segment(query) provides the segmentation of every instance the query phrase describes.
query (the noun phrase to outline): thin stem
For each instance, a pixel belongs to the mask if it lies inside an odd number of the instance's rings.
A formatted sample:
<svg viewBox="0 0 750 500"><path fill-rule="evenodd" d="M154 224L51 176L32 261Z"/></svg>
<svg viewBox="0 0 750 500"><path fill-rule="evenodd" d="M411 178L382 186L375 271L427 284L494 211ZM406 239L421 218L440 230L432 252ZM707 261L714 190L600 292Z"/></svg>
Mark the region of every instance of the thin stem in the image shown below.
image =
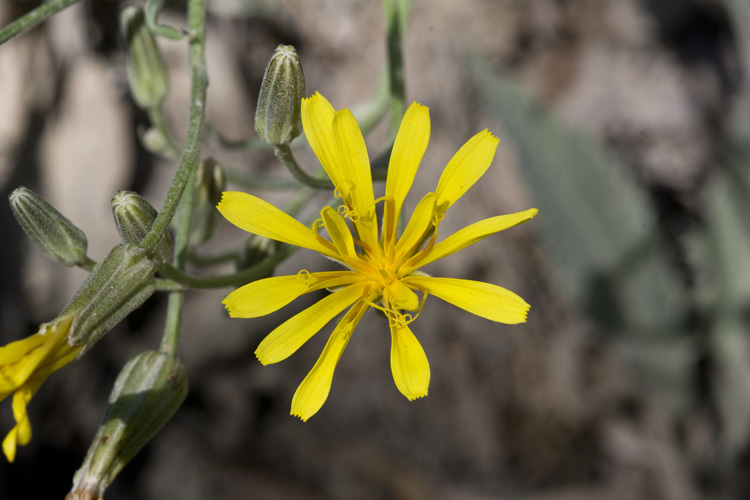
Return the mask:
<svg viewBox="0 0 750 500"><path fill-rule="evenodd" d="M149 253L153 253L162 235L167 228L174 215L183 192L187 183L199 163L201 143L205 113L206 88L208 83L205 67L205 49L204 45L205 29L205 0L190 0L188 6L188 25L190 36L190 51L191 81L190 104L189 120L184 149L181 155L177 171L167 193L164 204L149 232L139 246Z"/></svg>
<svg viewBox="0 0 750 500"><path fill-rule="evenodd" d="M173 260L172 264L176 270L185 271L188 252L189 234L194 189L195 175L190 178L183 195L175 220L176 229ZM165 328L161 344L161 351L174 355L177 351L181 322L182 309L184 301L184 291L172 291L169 296Z"/></svg>
<svg viewBox="0 0 750 500"><path fill-rule="evenodd" d="M164 218L165 225L161 232L156 233L156 243L174 214L178 203L181 207L176 220L175 249L173 259L173 265L176 270L184 271L187 259L193 192L195 166L198 164L204 117L205 97L207 82L205 70L204 47L205 0L190 0L188 7L188 19L191 36L190 47L190 57L192 69L191 82L191 106L186 145L181 158L179 167L168 193L164 208L157 218L146 238L152 237L160 217L171 210L170 218ZM184 296L184 291L172 291L169 295L166 324L160 348L162 352L176 355L178 345ZM141 246L152 252L156 245L148 246L145 239ZM169 208L168 203L174 199L175 208ZM179 188L173 189L180 184Z"/></svg>
<svg viewBox="0 0 750 500"><path fill-rule="evenodd" d="M395 138L405 111L405 87L404 68L402 47L410 1L406 0L383 0L386 21L387 39L387 57L390 99L390 132L391 138Z"/></svg>
<svg viewBox="0 0 750 500"><path fill-rule="evenodd" d="M13 38L38 25L65 8L79 1L80 0L50 0L12 22L0 30L0 45Z"/></svg>
<svg viewBox="0 0 750 500"><path fill-rule="evenodd" d="M289 146L287 145L278 145L274 147L275 155L297 180L304 185L316 189L333 190L335 186L329 179L316 178L312 177L301 169L297 163Z"/></svg>
<svg viewBox="0 0 750 500"><path fill-rule="evenodd" d="M189 261L193 264L200 267L207 267L225 263L237 259L238 255L238 250L232 250L223 253L203 255L193 251L189 252L188 257Z"/></svg>
<svg viewBox="0 0 750 500"><path fill-rule="evenodd" d="M242 285L268 276L278 264L295 252L299 248L286 245L278 251L257 264L234 274L218 276L196 277L187 274L173 266L165 266L160 272L167 278L182 285L193 288L220 288L230 286Z"/></svg>

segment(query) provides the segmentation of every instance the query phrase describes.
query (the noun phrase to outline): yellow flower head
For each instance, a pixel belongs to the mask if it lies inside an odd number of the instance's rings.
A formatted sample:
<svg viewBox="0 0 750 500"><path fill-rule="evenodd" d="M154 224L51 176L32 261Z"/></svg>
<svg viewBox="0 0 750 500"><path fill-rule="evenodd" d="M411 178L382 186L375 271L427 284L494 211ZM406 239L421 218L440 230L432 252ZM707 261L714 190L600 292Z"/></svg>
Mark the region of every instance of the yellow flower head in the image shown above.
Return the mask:
<svg viewBox="0 0 750 500"><path fill-rule="evenodd" d="M30 400L48 376L76 358L83 346L70 346L67 341L73 315L59 317L53 322L42 325L39 332L25 339L13 342L0 348L0 402L13 394L12 408L16 425L7 435L2 443L3 452L9 462L14 462L17 446L27 445L31 438L31 427L26 409Z"/></svg>
<svg viewBox="0 0 750 500"><path fill-rule="evenodd" d="M303 294L326 288L334 292L279 326L262 341L255 353L263 365L286 359L337 315L348 309L336 326L316 364L298 388L292 402L291 414L306 420L320 410L329 393L334 370L358 322L369 308L379 309L387 316L391 333L391 369L397 388L410 400L427 395L431 371L424 351L408 326L420 313L427 295L434 295L474 314L498 322L512 324L524 322L530 306L517 295L501 287L477 281L431 277L417 269L449 255L497 232L532 219L537 209L490 218L471 225L437 243L438 226L446 211L481 177L492 162L499 140L486 130L472 137L453 157L441 175L436 191L423 196L401 235L396 232L401 209L429 140L430 124L428 108L414 102L405 114L391 154L384 198L374 199L369 160L360 128L349 109L337 111L318 93L302 102L302 124L309 142L344 203L336 210L326 206L311 229L258 197L238 192L225 192L217 207L224 217L243 230L293 245L311 249L342 264L347 270L311 273L303 270L298 275L274 277L252 282L230 293L224 301L231 317L254 318L274 312ZM383 201L383 223L379 228L375 204ZM322 224L330 239L318 234Z"/></svg>

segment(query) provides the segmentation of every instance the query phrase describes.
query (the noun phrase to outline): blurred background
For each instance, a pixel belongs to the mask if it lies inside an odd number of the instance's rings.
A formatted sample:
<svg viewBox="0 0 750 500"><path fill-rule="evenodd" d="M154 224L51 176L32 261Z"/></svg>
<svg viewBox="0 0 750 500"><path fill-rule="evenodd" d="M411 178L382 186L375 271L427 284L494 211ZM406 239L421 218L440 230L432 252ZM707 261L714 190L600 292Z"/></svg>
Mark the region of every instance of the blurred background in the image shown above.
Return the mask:
<svg viewBox="0 0 750 500"><path fill-rule="evenodd" d="M430 274L487 281L514 290L533 306L526 325L497 325L431 298L413 329L427 353L433 371L429 397L409 403L395 388L389 369L390 338L385 320L371 313L363 319L337 368L329 400L306 424L288 415L292 394L320 354L331 325L285 362L263 368L252 353L261 339L279 323L321 296L309 296L271 316L254 320L229 320L220 302L229 289L188 293L180 353L191 380L185 405L108 489L107 499L238 499L681 500L750 498L750 83L750 1L736 0L414 0L404 47L407 102L419 101L431 109L432 137L409 200L410 207L435 186L444 165L468 138L487 127L502 139L488 174L446 215L444 234L486 217L537 207L541 212L532 222L507 230L426 269ZM160 208L176 163L155 158L141 147L135 129L148 121L129 96L117 19L124 2L111 0L77 4L38 29L0 47L0 188L5 196L22 184L40 193L87 233L91 258L101 259L118 240L109 202L118 189L136 190ZM256 97L267 60L278 43L293 44L301 55L309 95L318 90L337 107L367 113L385 65L385 23L381 2L360 0L210 0L207 39L209 86L207 122L225 138L252 139ZM49 378L29 407L35 437L12 464L0 463L0 499L63 498L101 420L113 380L128 358L159 343L167 297L158 293L79 360ZM28 336L66 304L87 274L48 262L19 229L7 205L0 209L0 344ZM166 119L179 138L185 135L189 94L186 44L159 39L171 76ZM204 152L240 172L288 179L288 174L268 150L228 151L207 140ZM277 275L330 266L313 252L299 252L277 269ZM205 251L228 249L248 236L226 223ZM5 0L0 5L2 26L36 6L33 1ZM366 138L372 159L388 147L386 118ZM184 28L184 2L167 2L162 22ZM303 140L295 147L302 167L313 172L318 163ZM253 191L282 207L294 193ZM0 405L1 433L13 426L9 400Z"/></svg>

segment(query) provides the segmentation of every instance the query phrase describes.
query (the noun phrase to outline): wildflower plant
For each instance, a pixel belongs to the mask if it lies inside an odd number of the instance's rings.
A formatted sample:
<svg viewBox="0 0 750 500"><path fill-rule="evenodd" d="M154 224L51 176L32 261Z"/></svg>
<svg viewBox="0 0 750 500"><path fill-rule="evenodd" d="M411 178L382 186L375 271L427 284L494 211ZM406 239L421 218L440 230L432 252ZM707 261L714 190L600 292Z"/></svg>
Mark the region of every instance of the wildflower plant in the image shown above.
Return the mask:
<svg viewBox="0 0 750 500"><path fill-rule="evenodd" d="M177 411L187 392L187 369L177 356L184 291L201 288L238 287L223 300L231 318L257 318L278 310L304 294L327 289L329 294L275 328L259 345L255 354L264 365L286 359L332 320L336 320L323 352L294 395L291 413L306 421L322 407L329 393L335 369L359 322L370 308L384 316L391 335L391 370L397 389L410 400L428 395L431 366L411 326L431 295L495 323L524 323L530 306L516 294L497 285L454 277L430 277L424 267L537 215L535 209L483 219L447 236L440 228L445 213L477 182L491 165L499 140L486 129L469 139L447 163L434 191L424 194L410 215L404 207L430 138L429 109L418 103L405 106L401 45L408 2L385 1L388 52L387 95L366 119L368 129L389 111L393 144L371 164L359 124L348 109L337 110L318 92L308 98L300 58L293 46L280 45L269 60L258 101L254 128L295 180L289 187L300 191L295 206L285 211L250 193L225 189L225 184L264 186L266 179L249 178L201 153L201 143L208 132L220 146L227 142L205 124L207 76L205 62L205 0L188 0L186 30L158 24L162 0L148 0L144 8L129 5L121 13L120 25L126 58L126 73L134 101L149 117L150 125L137 131L144 146L155 155L178 161L174 177L159 210L133 191L120 191L111 199L114 224L123 241L98 262L88 255L86 234L41 197L21 186L10 198L12 211L30 238L53 260L90 271L89 277L58 316L40 327L38 333L0 348L0 401L11 397L15 424L1 444L9 462L31 438L29 400L53 372L87 353L90 347L156 292L169 293L166 325L159 347L139 354L124 366L110 395L104 420L75 479L69 499L100 498L121 469ZM184 42L189 50L191 88L189 118L184 142L174 138L161 109L169 90L166 67L157 42L160 36ZM237 250L210 257L195 250L215 235L220 216L252 235ZM337 263L341 269L321 272L304 270L288 276L274 276L274 268L299 248L310 249ZM0 30L0 45L72 4L77 0L51 0ZM328 178L310 174L297 163L290 143L303 133ZM314 209L319 216L305 224L294 217L301 207L310 205L321 190L333 196L331 203ZM236 260L237 271L227 274L190 274L187 262L205 266ZM376 198L372 183L385 181L385 195Z"/></svg>

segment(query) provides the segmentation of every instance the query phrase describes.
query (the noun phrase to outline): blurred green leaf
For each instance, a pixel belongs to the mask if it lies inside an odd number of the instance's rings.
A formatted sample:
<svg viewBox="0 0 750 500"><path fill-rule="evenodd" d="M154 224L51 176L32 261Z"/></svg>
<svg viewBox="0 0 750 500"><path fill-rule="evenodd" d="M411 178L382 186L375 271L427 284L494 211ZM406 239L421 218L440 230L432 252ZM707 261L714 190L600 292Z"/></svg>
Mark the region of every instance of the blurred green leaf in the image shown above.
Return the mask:
<svg viewBox="0 0 750 500"><path fill-rule="evenodd" d="M684 320L688 303L684 287L670 262L669 255L662 241L647 197L620 163L616 161L598 144L571 129L522 92L517 86L495 72L480 58L471 58L470 72L489 113L499 120L518 148L523 172L540 213L537 219L542 226L541 236L548 256L554 265L563 291L606 331L663 336L678 330Z"/></svg>
<svg viewBox="0 0 750 500"><path fill-rule="evenodd" d="M745 446L750 435L750 332L745 310L750 302L750 241L748 230L747 194L745 184L734 177L747 177L747 167L750 163L750 159L736 157L727 161L742 169L728 167L715 181L710 194L707 216L707 224L709 235L710 262L715 280L713 287L714 298L710 345L714 366L712 383L717 397L718 408L721 416L723 448L732 454L739 451ZM735 176L725 174L732 171Z"/></svg>

